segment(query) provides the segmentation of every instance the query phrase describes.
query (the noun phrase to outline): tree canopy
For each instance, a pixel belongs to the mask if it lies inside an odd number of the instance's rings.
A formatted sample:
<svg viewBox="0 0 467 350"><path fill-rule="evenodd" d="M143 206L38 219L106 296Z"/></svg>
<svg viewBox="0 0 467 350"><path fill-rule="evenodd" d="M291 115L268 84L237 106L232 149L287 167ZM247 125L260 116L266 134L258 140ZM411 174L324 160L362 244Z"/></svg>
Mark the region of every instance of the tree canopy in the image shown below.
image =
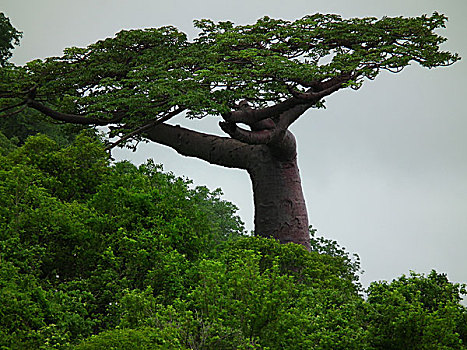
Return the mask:
<svg viewBox="0 0 467 350"><path fill-rule="evenodd" d="M398 72L412 61L429 68L451 64L459 59L457 55L442 51L439 47L446 39L435 33L436 29L444 27L447 19L444 15L435 13L430 16L415 17L344 19L337 15L314 14L294 21L287 21L265 17L250 25L235 25L230 22L194 21L200 33L192 40L173 27L120 31L115 37L103 40L84 48L73 47L65 50L64 56L32 61L22 68L3 73L1 90L8 99L1 102L4 108L26 104L59 120L84 124L111 125L112 135L140 137L141 131L183 112L189 117L199 118L209 115L223 115L228 123L245 122L249 124L267 117L277 118L280 113L297 106L322 107L324 97L342 88L359 88L365 78L373 79L383 70ZM239 111L239 102L247 100L253 110Z"/></svg>

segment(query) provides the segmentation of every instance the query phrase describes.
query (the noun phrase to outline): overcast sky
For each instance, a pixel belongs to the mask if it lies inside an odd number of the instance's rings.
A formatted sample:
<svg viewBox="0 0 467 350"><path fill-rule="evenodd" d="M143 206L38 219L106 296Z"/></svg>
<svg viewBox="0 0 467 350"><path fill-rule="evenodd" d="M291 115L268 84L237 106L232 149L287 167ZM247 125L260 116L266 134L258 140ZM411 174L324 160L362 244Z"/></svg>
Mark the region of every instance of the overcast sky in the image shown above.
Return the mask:
<svg viewBox="0 0 467 350"><path fill-rule="evenodd" d="M365 287L371 280L389 280L413 270L420 273L427 273L432 269L447 273L452 281L467 283L467 126L466 109L467 89L464 80L467 76L467 0L396 0L388 1L366 0L292 0L230 0L130 0L1 0L0 9L24 35L20 47L15 50L13 63L22 64L32 59L60 55L65 47L86 45L125 29L174 25L192 37L196 33L191 24L194 19L230 20L239 24L250 23L265 15L291 20L318 12L339 14L345 17L380 16L416 16L437 11L450 17L447 28L439 33L450 39L442 48L458 53L465 58L451 67L428 70L412 65L399 74L381 74L375 81L367 82L359 91L341 91L327 99L327 110L310 110L292 128L298 142L300 170L311 223L320 234L336 240L350 251L360 255L365 273L362 278ZM196 185L206 185L212 189L222 187L226 199L235 203L248 229L253 229L253 209L251 185L245 172L217 167L198 160L185 158L162 146L148 144L140 146L136 153L117 151L113 154L120 159L127 158L138 164L150 157L175 174L193 179ZM219 134L216 116L199 121L175 120L191 128Z"/></svg>

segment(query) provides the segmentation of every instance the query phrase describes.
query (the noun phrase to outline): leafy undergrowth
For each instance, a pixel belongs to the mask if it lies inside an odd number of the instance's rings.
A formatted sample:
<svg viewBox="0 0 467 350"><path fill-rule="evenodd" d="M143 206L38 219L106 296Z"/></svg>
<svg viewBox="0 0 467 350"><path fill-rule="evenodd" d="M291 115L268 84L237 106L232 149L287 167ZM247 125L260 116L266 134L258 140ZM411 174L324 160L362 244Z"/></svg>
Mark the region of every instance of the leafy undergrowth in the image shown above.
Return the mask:
<svg viewBox="0 0 467 350"><path fill-rule="evenodd" d="M390 282L374 282L365 292L358 282L359 260L345 251L334 241L312 236L312 253L295 244L280 245L274 240L246 236L234 205L220 199L221 192L193 186L190 181L175 177L150 161L138 167L126 162L111 164L101 145L91 137L81 135L68 147L61 147L47 137L39 135L28 139L22 147L16 147L1 137L0 169L0 348L5 349L464 349L467 341L467 311L459 302L465 287L449 282L445 275L433 272L426 276L413 273Z"/></svg>

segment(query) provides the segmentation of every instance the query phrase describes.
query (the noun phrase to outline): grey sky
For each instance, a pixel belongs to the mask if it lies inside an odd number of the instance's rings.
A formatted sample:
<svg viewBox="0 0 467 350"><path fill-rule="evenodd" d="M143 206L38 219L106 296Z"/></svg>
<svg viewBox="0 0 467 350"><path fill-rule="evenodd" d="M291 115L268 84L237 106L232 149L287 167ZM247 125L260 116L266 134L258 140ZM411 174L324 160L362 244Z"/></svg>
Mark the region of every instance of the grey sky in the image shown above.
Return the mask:
<svg viewBox="0 0 467 350"><path fill-rule="evenodd" d="M206 0L189 1L185 0L80 0L1 0L0 8L24 34L21 45L15 52L13 60L17 65L36 58L59 55L66 46L82 46L112 35L122 29L173 25L193 36L195 32L192 26L192 19L231 20L236 23L250 23L265 15L287 19L295 19L315 12L340 14L345 17L364 16L415 16L436 11L446 14L450 19L447 26L441 33L449 39L443 48L460 54L465 59L450 67L431 70L411 66L399 74L381 74L374 82L366 82L359 91L342 91L328 98L326 110L311 110L291 128L298 140L300 169L311 222L320 234L336 240L350 251L360 254L365 272L362 279L365 285L374 280L391 279L411 270L427 273L433 268L440 272L446 272L452 281L467 282L467 118L464 105L467 93L463 78L467 77L467 23L467 0L414 0L410 1L344 0L325 1L241 0L234 1ZM248 175L241 171L215 167L201 161L185 158L161 146L146 144L135 153L120 151L114 153L119 158L126 157L139 164L149 157L164 165L165 169L193 179L197 185L206 185L211 188L222 187L225 198L237 204L248 229L252 229L252 195ZM219 134L216 117L199 121L176 120L191 128Z"/></svg>

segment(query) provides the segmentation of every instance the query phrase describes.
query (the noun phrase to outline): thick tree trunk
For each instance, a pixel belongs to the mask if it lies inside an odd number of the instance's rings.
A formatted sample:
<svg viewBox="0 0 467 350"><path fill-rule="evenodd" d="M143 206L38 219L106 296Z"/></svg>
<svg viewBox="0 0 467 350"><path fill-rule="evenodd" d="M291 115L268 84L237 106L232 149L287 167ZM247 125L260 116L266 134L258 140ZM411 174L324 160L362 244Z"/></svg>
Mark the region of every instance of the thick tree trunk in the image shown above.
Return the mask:
<svg viewBox="0 0 467 350"><path fill-rule="evenodd" d="M310 250L310 240L308 218L305 201L302 190L298 166L296 157L288 160L282 160L275 157L273 152L265 147L264 148L254 165L248 170L252 183L254 198L255 217L254 221L255 225L255 234L261 236L272 237L278 240L282 243L294 243L301 244L308 250Z"/></svg>

